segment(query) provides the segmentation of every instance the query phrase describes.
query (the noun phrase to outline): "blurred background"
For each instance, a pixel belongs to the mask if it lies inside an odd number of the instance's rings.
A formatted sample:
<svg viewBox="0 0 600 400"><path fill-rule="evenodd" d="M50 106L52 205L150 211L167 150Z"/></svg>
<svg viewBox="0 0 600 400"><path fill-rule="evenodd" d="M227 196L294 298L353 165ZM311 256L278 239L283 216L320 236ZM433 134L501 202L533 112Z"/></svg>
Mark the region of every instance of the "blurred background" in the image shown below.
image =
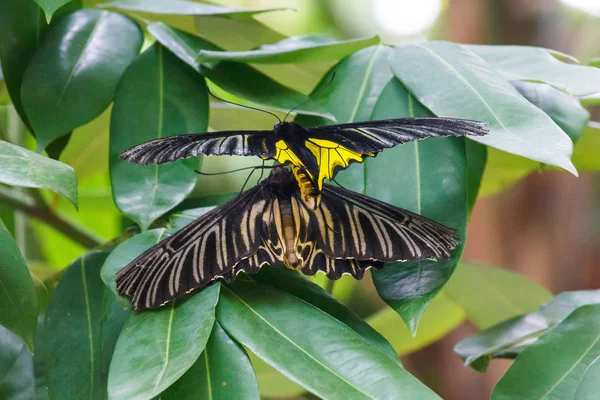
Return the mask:
<svg viewBox="0 0 600 400"><path fill-rule="evenodd" d="M584 63L600 56L600 0L278 0L220 0L213 3L234 7L289 7L297 10L262 14L254 17L277 33L289 36L313 33L326 34L339 39L378 35L389 45L431 40L448 40L461 43L542 46L572 55ZM600 274L594 270L600 266L600 224L599 177L597 173L581 171L579 179L563 171L539 171L489 190L478 200L470 221L464 259L493 265L518 272L543 285L554 293L600 287ZM58 196L52 196L52 207L74 218L108 241L121 233L124 223L112 201L108 176L108 133L109 109L99 118L79 129L87 133L75 134L60 159L76 169L80 185L80 213ZM485 375L464 366L452 348L459 341L477 331L469 322L463 322L454 330L433 344L402 357L405 367L444 398L465 400L488 398L492 388L511 363L504 360L495 360ZM41 281L64 267L86 250L44 225L0 206L0 216L13 232L17 232L17 240L33 271ZM333 293L365 317L385 306L376 294L370 278L358 282L342 280ZM0 134L15 142L24 137L16 113L8 106L0 108ZM211 127L218 130L219 110L212 109ZM302 87L302 76L296 80L280 79L282 83ZM0 105L7 104L6 92L0 80ZM592 108L590 121L600 121L600 110ZM98 1L84 0L84 6L92 6ZM242 38L219 38L236 42ZM25 229L13 229L20 224ZM211 24L204 28L210 33Z"/></svg>

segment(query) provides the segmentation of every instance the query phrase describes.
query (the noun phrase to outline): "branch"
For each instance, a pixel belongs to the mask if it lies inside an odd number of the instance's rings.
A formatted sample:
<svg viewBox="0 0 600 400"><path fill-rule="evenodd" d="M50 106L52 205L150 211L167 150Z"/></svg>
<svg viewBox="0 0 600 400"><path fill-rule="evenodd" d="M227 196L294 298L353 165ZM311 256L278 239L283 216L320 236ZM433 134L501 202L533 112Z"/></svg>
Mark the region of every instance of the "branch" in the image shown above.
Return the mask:
<svg viewBox="0 0 600 400"><path fill-rule="evenodd" d="M103 240L93 233L80 226L74 222L52 211L43 201L38 200L34 197L26 194L17 192L0 184L0 202L14 209L21 211L34 218L47 224L72 240L89 249L100 246Z"/></svg>

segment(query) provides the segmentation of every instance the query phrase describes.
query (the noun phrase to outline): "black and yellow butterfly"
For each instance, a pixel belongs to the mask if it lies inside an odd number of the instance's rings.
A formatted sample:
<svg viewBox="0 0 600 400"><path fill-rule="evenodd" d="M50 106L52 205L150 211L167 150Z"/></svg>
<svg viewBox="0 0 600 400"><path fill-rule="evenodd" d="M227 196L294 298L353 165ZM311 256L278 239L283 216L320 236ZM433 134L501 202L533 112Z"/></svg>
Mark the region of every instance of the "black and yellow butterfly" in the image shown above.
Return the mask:
<svg viewBox="0 0 600 400"><path fill-rule="evenodd" d="M312 196L303 190L303 197L309 207L316 209L318 205L318 200L308 201L322 189L324 179L333 179L339 170L347 168L353 162L363 162L366 157L373 156L385 149L411 141L433 137L474 135L479 137L488 133L485 122L448 118L401 118L393 119L343 124L309 128L304 128L293 122L280 122L275 125L273 130L253 131L229 131L180 135L157 139L135 146L122 153L120 157L131 162L142 164L162 164L185 158L212 155L226 155L257 156L267 159L274 159L283 164L290 164L296 167L293 171L300 183L300 178L297 174L302 172L307 175L316 191L312 191ZM309 190L308 185L303 188Z"/></svg>
<svg viewBox="0 0 600 400"><path fill-rule="evenodd" d="M219 279L230 282L241 272L256 273L265 263L273 266L284 265L310 276L321 270L331 279L339 279L344 273L360 280L368 268L382 268L384 263L432 258L447 258L460 241L456 231L424 217L354 192L325 184L322 189L320 206L314 211L303 203L294 175L285 167L277 166L271 172L268 178L226 203L212 210L139 256L116 275L118 293L131 297L135 309L155 308L189 291L207 286Z"/></svg>

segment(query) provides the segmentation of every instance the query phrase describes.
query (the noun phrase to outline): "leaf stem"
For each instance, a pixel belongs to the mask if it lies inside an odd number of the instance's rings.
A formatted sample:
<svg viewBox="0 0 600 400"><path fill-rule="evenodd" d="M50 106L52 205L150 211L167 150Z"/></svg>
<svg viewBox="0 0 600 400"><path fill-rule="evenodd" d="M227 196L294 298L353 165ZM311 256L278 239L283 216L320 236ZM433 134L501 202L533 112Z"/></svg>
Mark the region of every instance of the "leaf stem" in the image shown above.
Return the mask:
<svg viewBox="0 0 600 400"><path fill-rule="evenodd" d="M0 202L16 210L21 211L34 218L52 227L67 237L88 249L100 246L104 241L96 235L63 216L52 211L43 200L41 196L37 193L33 196L0 185Z"/></svg>

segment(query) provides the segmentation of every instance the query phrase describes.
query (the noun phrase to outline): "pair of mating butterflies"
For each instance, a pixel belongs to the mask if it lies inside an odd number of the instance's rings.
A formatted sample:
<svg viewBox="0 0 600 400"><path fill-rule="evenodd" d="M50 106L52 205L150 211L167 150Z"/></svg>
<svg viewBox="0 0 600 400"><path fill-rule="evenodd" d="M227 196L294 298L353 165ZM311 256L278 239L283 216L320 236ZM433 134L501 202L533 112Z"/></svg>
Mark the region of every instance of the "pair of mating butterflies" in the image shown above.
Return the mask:
<svg viewBox="0 0 600 400"><path fill-rule="evenodd" d="M419 215L344 189L324 184L323 179L333 179L338 171L396 145L419 139L446 136L484 135L488 132L483 122L446 118L404 118L327 126L305 129L293 122L280 122L270 131L238 131L180 135L150 141L136 146L121 154L122 159L141 164L160 164L190 157L214 155L230 155L257 156L291 166L291 173L284 165L273 168L269 177L232 200L214 209L142 254L117 274L117 290L130 297L136 309L155 308L189 291L206 286L220 279L231 282L239 272L256 273L264 265L285 265L311 276L321 270L331 279L337 279L346 273L359 280L368 268L382 268L384 263L432 258L447 258L459 242L456 231Z"/></svg>

